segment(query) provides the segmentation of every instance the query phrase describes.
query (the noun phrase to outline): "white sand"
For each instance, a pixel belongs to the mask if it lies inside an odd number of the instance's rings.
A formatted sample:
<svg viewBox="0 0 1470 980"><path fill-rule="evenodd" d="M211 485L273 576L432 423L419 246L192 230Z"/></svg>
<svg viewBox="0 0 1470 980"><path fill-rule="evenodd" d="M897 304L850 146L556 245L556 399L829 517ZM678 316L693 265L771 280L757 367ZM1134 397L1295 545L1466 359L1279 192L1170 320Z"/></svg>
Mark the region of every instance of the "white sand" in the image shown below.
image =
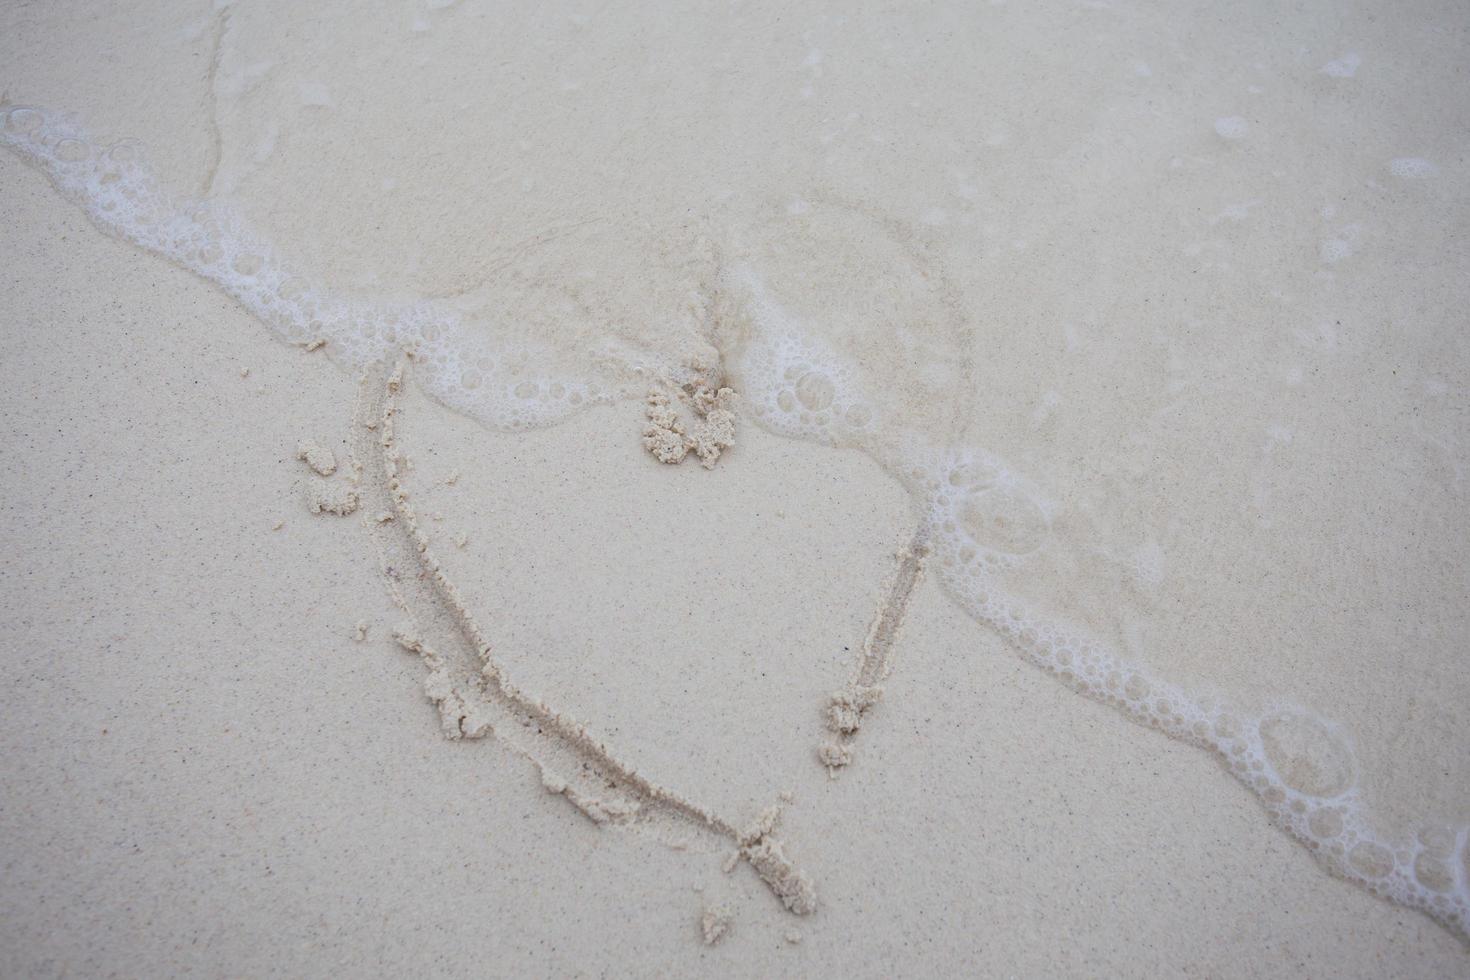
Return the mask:
<svg viewBox="0 0 1470 980"><path fill-rule="evenodd" d="M39 172L0 153L5 479L0 589L12 681L2 709L0 973L11 975L312 972L837 974L997 973L1441 976L1465 971L1465 946L1449 929L1328 875L1209 754L1139 726L1038 671L949 597L940 548L910 598L886 683L836 780L818 761L828 696L846 685L916 518L909 494L867 454L778 437L755 424L748 395L732 450L714 468L658 466L639 446L643 405L619 400L532 433L499 433L424 396L430 366L410 366L394 428L413 514L508 679L605 740L606 758L713 816L694 823L620 782L646 813L643 830L597 825L565 801L588 787L576 771L540 772L510 747L565 754L546 733L447 742L423 692L424 666L391 639L408 616L388 596L426 582L416 561L379 561L405 520L367 473L357 381L338 350L289 348L208 283L100 231ZM1365 10L1232 16L1141 8L867 13L517 14L468 3L373 16L166 4L149 14L12 7L0 15L0 87L11 101L74 112L99 137L139 136L165 185L229 202L299 267L350 293L440 299L517 337L547 336L571 371L605 338L676 357L705 356L679 310L710 264L744 263L882 385L874 399L945 444L987 447L1025 475L1049 509L1048 543L1007 579L1016 594L1191 692L1214 692L1246 713L1305 711L1339 725L1355 802L1422 872L1417 833L1444 824L1459 847L1470 802L1463 420L1466 408L1465 81L1454 73L1464 11L1413 7L1384 25ZM755 874L760 842L723 874L740 831L779 801L782 852L815 884L817 912L793 917ZM1299 786L1330 778L1332 741L1292 760ZM450 655L452 616L418 607L416 627ZM344 517L310 511L352 493L363 505ZM707 947L707 911L729 909L728 930ZM1443 863L1458 886L1470 882L1464 852Z"/></svg>

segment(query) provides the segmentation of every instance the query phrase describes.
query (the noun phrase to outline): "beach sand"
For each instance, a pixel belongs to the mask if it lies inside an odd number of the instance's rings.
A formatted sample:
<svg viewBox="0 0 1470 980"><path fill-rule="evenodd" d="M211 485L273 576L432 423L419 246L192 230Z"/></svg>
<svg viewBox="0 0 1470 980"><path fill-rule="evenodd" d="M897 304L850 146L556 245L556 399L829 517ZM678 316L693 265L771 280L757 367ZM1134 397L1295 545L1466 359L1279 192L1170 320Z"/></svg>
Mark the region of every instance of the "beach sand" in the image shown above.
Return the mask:
<svg viewBox="0 0 1470 980"><path fill-rule="evenodd" d="M1418 5L1383 25L1370 10L1216 13L1147 7L893 11L509 11L467 2L367 14L170 3L145 12L17 5L0 14L0 87L9 103L71 113L101 141L137 137L161 186L225 203L305 277L388 305L432 301L565 376L602 379L593 405L497 428L492 367L449 372L422 332L411 357L317 323L297 336L173 261L101 230L21 149L0 155L5 476L0 597L10 625L0 781L0 971L7 975L474 974L1450 976L1468 963L1454 901L1470 893L1465 477L1467 229L1462 10ZM714 357L737 392L735 443L712 467L660 465L641 446L647 389L671 393L687 427L705 418L667 372ZM1184 720L1118 688L1085 691L1086 670L985 619L992 580L1051 629L1078 631L1177 702ZM896 445L860 429L925 437L943 473L1004 466L998 491L955 482L958 531L945 529ZM881 657L883 694L854 733L829 730L828 699L852 684L865 649ZM1254 773L1187 742L1195 712L1260 729ZM762 330L779 319L816 325L793 375L760 375ZM835 436L783 408L778 393L871 413ZM1373 880L1445 897L1433 917L1368 893ZM1003 552L993 579L973 577L964 548ZM1318 841L1299 829L1331 813L1352 826ZM483 650L499 672L469 706ZM1390 875L1371 872L1371 840L1388 841ZM817 751L836 744L851 762L829 770Z"/></svg>

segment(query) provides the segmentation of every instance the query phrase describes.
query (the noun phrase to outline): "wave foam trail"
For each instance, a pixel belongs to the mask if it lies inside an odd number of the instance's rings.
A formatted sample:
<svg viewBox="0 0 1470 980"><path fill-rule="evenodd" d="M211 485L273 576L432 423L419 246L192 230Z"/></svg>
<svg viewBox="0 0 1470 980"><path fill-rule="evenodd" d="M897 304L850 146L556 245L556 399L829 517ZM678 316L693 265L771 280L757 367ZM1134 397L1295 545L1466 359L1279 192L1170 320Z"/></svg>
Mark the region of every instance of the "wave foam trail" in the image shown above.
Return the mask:
<svg viewBox="0 0 1470 980"><path fill-rule="evenodd" d="M611 395L599 382L559 372L554 351L531 344L500 345L467 325L456 311L432 302L350 301L293 272L275 249L252 231L229 207L212 201L176 199L162 189L139 144L130 140L96 144L73 120L27 105L0 107L0 141L43 172L61 193L79 205L102 230L165 258L218 286L287 343L324 347L331 358L354 372L404 349L416 360L424 387L442 402L498 429L513 430L551 425Z"/></svg>

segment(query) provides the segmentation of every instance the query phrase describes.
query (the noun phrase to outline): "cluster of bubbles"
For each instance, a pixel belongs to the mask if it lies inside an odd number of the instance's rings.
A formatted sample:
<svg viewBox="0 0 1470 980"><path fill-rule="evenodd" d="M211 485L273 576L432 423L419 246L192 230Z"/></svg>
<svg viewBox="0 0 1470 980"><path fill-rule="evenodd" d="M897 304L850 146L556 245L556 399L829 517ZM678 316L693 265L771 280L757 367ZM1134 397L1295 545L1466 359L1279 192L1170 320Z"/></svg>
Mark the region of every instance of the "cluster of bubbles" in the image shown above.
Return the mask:
<svg viewBox="0 0 1470 980"><path fill-rule="evenodd" d="M97 144L72 120L31 106L7 106L0 110L0 141L42 171L61 193L78 204L101 229L159 255L217 285L288 343L310 346L322 341L329 357L354 371L404 350L419 364L418 376L429 392L446 404L500 430L514 430L550 425L608 396L597 383L557 370L554 352L531 343L498 344L490 333L465 322L456 311L433 303L347 300L291 270L272 246L253 233L229 208L216 202L176 199L163 190L136 141Z"/></svg>
<svg viewBox="0 0 1470 980"><path fill-rule="evenodd" d="M736 363L743 395L756 423L781 436L862 449L898 478L914 496L942 586L971 617L996 629L1028 660L1070 687L1152 728L1215 753L1234 776L1257 795L1277 823L1304 843L1327 868L1396 903L1423 910L1465 937L1470 937L1470 844L1466 828L1428 827L1413 841L1394 843L1375 835L1357 787L1356 762L1348 739L1333 724L1286 705L1253 719L1214 699L1195 697L1064 624L1033 615L1005 588L1006 574L1049 545L1052 507L1038 490L993 454L974 448L935 448L886 418L864 391L860 373L773 300L752 269L736 267L722 284L737 299L744 330ZM616 396L594 382L550 370L555 352L525 342L500 348L485 332L471 330L455 312L427 303L360 303L338 297L287 270L276 253L225 209L206 202L176 202L163 193L135 143L98 146L66 120L31 107L0 108L0 140L46 173L60 191L81 205L101 228L163 256L219 286L289 343L326 341L331 357L355 368L405 349L423 366L418 377L444 403L500 429L549 425L587 405Z"/></svg>
<svg viewBox="0 0 1470 980"><path fill-rule="evenodd" d="M772 299L760 278L745 267L737 267L725 276L725 287L738 297L747 328L736 369L742 397L759 424L779 435L833 445L867 445L880 425L872 401L857 396L859 380L855 371L818 339L802 329L798 319Z"/></svg>
<svg viewBox="0 0 1470 980"><path fill-rule="evenodd" d="M1050 506L1028 482L992 453L973 448L935 449L911 448L904 481L928 502L926 518L932 537L955 559L956 567L979 573L991 573L1014 567L1026 556L1043 546L1050 529Z"/></svg>

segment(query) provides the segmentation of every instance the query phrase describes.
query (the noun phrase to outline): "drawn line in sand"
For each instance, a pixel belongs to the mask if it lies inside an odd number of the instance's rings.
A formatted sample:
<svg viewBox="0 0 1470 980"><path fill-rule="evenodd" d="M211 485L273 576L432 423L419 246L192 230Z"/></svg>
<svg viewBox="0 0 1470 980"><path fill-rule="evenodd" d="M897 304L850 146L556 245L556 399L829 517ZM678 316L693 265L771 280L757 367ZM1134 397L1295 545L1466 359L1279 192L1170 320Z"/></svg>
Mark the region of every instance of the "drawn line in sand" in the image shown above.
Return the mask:
<svg viewBox="0 0 1470 980"><path fill-rule="evenodd" d="M401 647L419 656L428 670L423 690L438 710L443 734L451 740L476 739L491 734L533 764L546 790L562 796L595 823L644 831L672 846L687 847L691 838L707 838L714 847L736 844L736 860L745 859L789 911L802 916L816 910L814 883L787 855L775 832L782 806L775 803L744 828L654 782L617 759L587 728L515 687L492 655L492 648L435 557L400 478L401 454L394 427L406 362L389 371L381 366L370 369L361 381L353 425L354 471L366 514L389 514L393 520L363 520L374 540L392 597L410 621L393 634Z"/></svg>
<svg viewBox="0 0 1470 980"><path fill-rule="evenodd" d="M927 528L920 528L908 545L897 553L897 565L887 588L885 599L879 607L863 643L856 669L845 688L832 694L826 708L826 725L832 736L817 749L818 758L828 769L829 777L835 778L837 770L851 763L854 742L863 722L864 715L881 700L884 691L882 684L892 670L892 649L913 592L922 578L929 551Z"/></svg>

